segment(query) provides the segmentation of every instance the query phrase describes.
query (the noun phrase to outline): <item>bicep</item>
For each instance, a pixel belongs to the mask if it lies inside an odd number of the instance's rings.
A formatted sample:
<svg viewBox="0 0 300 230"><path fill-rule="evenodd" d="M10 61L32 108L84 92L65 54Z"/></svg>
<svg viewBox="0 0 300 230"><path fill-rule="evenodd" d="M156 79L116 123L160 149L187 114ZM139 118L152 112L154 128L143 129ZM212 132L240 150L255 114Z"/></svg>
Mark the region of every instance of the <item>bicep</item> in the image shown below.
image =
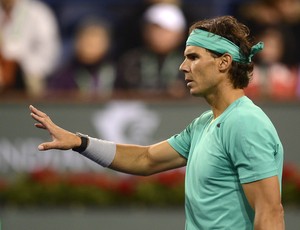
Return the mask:
<svg viewBox="0 0 300 230"><path fill-rule="evenodd" d="M246 183L242 185L245 194L249 203L253 209L257 208L261 205L265 205L280 204L281 200L280 191L280 187L279 183L278 178L277 176L273 176L268 178L249 183Z"/></svg>
<svg viewBox="0 0 300 230"><path fill-rule="evenodd" d="M116 153L115 158L111 164L110 168L127 173L131 174L144 175L148 175L172 169L182 167L186 165L186 159L173 149L167 141L163 141L154 145L146 146L132 145L118 144Z"/></svg>
<svg viewBox="0 0 300 230"><path fill-rule="evenodd" d="M249 203L255 212L255 229L284 229L283 208L281 202L280 187L277 175L272 177L249 183L243 184L243 189L247 199Z"/></svg>
<svg viewBox="0 0 300 230"><path fill-rule="evenodd" d="M181 167L186 165L186 158L185 158L176 151L175 150L167 141L164 141L157 144L150 146L148 155L149 159L150 167L154 169L158 172L176 168Z"/></svg>

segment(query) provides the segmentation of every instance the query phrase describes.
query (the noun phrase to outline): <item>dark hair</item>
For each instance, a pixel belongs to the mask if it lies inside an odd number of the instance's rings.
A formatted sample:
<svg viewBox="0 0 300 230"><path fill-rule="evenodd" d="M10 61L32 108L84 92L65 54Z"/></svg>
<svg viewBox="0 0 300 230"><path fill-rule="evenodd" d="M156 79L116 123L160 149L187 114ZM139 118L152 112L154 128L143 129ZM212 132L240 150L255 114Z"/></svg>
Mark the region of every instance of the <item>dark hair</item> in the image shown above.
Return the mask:
<svg viewBox="0 0 300 230"><path fill-rule="evenodd" d="M248 57L250 53L252 45L252 41L250 37L250 32L249 28L245 25L237 21L234 17L230 16L217 17L217 18L202 20L195 23L190 27L189 32L190 33L195 29L201 29L221 36L226 38L234 43L240 47L240 51L242 56ZM253 63L241 63L233 61L232 63L232 67L230 71L230 79L232 83L234 88L243 88L247 87L252 76L253 70Z"/></svg>

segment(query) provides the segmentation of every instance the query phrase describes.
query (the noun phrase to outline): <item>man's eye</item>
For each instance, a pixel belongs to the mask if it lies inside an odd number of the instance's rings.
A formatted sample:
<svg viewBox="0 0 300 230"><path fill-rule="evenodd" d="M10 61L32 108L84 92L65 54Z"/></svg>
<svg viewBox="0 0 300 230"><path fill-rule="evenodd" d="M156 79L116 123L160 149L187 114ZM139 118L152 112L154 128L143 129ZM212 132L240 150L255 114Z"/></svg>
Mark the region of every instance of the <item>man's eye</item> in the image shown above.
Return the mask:
<svg viewBox="0 0 300 230"><path fill-rule="evenodd" d="M198 58L198 56L196 55L191 55L188 57L190 60L194 60Z"/></svg>

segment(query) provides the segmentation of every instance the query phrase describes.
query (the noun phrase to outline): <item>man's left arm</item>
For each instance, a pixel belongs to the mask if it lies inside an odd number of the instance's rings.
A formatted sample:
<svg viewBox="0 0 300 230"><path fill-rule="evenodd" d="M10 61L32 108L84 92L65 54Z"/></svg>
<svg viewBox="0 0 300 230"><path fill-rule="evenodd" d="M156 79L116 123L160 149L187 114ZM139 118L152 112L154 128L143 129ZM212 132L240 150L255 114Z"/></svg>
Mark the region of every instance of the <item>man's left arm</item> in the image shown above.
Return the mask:
<svg viewBox="0 0 300 230"><path fill-rule="evenodd" d="M280 187L277 175L268 178L249 183L242 184L243 189L249 203L255 212L254 229L257 230L285 230L284 219L284 211L281 202Z"/></svg>

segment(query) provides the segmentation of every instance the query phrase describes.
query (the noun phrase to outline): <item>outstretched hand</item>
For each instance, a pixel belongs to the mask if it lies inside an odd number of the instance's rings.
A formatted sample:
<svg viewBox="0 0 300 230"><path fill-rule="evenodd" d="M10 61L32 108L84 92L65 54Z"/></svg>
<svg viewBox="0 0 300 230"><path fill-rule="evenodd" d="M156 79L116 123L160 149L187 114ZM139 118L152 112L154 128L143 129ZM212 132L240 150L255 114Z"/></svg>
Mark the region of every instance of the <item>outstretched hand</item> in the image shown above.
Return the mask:
<svg viewBox="0 0 300 230"><path fill-rule="evenodd" d="M29 108L31 112L31 117L39 123L35 123L35 126L38 128L44 129L48 131L53 141L49 142L45 142L39 145L38 149L42 151L44 150L55 149L67 150L76 147L80 146L81 142L81 139L73 133L61 128L54 123L52 121L48 115L34 107L35 106L30 105Z"/></svg>

